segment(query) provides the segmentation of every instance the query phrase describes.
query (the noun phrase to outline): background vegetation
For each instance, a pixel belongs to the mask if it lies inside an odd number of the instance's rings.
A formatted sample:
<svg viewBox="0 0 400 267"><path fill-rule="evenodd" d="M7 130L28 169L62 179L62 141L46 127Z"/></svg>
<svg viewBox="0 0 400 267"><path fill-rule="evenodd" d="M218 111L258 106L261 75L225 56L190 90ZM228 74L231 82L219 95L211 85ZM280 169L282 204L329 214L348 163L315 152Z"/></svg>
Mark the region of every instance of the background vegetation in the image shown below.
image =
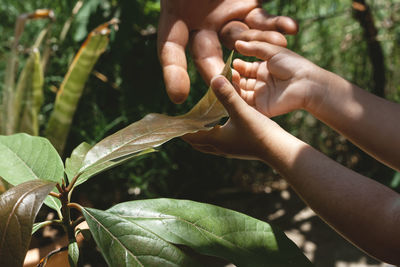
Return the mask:
<svg viewBox="0 0 400 267"><path fill-rule="evenodd" d="M26 1L3 0L0 5L0 80L0 90L3 90L4 72L14 33L14 24L18 15L40 8L52 8L57 19L52 28L52 53L45 75L45 103L41 111L40 123L44 126L52 109L56 90L59 86L75 53L79 48L87 34L98 25L115 17L120 18L119 30L112 33L109 48L101 57L85 88L68 141L65 155L69 155L72 149L83 141L93 143L152 112L174 115L187 112L205 92L207 87L196 71L189 58L189 66L192 88L189 100L181 105L175 105L170 102L165 92L156 50L156 32L159 13L159 2L154 0L86 0L74 20L64 42L60 43L56 41L76 2L64 0L52 1L48 0ZM310 250L309 243L296 240L314 261L317 266L335 266L338 262L367 261L372 265L373 261L334 234L313 215L303 219L294 219L305 206L272 169L260 163L220 158L199 153L180 140L175 140L163 146L158 153L151 154L102 174L77 190L75 197L98 208L104 209L122 201L155 197L168 197L194 200L221 205L276 224L290 233L295 232L314 244ZM274 0L264 4L264 8L270 13L291 16L299 22L300 31L297 36L289 37L289 48L311 60L320 66L338 74L367 90L391 100L400 102L400 0L350 1L346 0L296 0L292 1ZM284 128L344 165L400 191L400 177L392 170L375 161L337 134L305 112L297 111L276 119ZM30 21L26 26L19 48L21 69L28 50L39 32L48 22L44 21ZM343 245L346 249L333 253L330 249Z"/></svg>

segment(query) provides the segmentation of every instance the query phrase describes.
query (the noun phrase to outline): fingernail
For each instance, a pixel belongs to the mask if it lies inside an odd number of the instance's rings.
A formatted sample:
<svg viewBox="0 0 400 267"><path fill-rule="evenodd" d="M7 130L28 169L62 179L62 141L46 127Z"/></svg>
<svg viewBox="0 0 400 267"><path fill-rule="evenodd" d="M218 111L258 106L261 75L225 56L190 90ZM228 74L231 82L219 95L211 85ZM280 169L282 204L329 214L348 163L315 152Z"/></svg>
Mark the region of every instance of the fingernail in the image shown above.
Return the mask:
<svg viewBox="0 0 400 267"><path fill-rule="evenodd" d="M213 78L211 82L212 87L215 89L219 89L223 88L226 83L226 79L225 78L221 76L216 76L218 77Z"/></svg>

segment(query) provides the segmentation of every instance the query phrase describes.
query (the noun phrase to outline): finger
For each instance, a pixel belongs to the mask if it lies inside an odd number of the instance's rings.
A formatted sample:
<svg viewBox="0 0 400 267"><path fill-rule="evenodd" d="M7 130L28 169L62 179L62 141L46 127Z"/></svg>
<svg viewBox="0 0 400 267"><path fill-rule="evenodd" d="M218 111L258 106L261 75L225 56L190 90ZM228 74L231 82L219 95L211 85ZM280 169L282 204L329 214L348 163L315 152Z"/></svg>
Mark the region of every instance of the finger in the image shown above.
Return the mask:
<svg viewBox="0 0 400 267"><path fill-rule="evenodd" d="M234 84L235 86L235 84L239 85L240 84L240 80L241 78L239 73L234 69L232 69L232 84Z"/></svg>
<svg viewBox="0 0 400 267"><path fill-rule="evenodd" d="M235 41L240 40L248 41L252 40L256 40L270 43L286 47L287 45L287 41L283 34L276 31L264 31L249 29L247 25L242 22L236 21L232 21L228 23L220 30L219 35L222 43L229 49L233 49Z"/></svg>
<svg viewBox="0 0 400 267"><path fill-rule="evenodd" d="M240 37L242 32L249 30L249 28L245 23L238 21L231 21L224 25L221 29L219 33L219 37L224 46L231 50L234 49L234 45L236 41L241 39Z"/></svg>
<svg viewBox="0 0 400 267"><path fill-rule="evenodd" d="M249 91L241 89L240 91L240 95L243 100L249 105L253 107L255 106L255 102L254 91Z"/></svg>
<svg viewBox="0 0 400 267"><path fill-rule="evenodd" d="M274 56L282 51L285 51L286 49L282 47L263 42L254 41L248 42L241 41L237 41L235 44L237 51L243 55L248 56L253 56L258 58L259 59L268 61L269 60Z"/></svg>
<svg viewBox="0 0 400 267"><path fill-rule="evenodd" d="M248 106L244 100L240 96L234 87L229 82L224 76L218 75L211 80L211 86L215 94L219 100L228 112L231 118L235 118L240 117L243 110L245 110Z"/></svg>
<svg viewBox="0 0 400 267"><path fill-rule="evenodd" d="M158 52L163 72L167 92L171 100L176 103L181 103L186 100L190 89L190 80L187 71L187 66L185 50L188 40L188 29L186 24L182 21L176 19L169 15L162 13L160 17L157 45L158 45Z"/></svg>
<svg viewBox="0 0 400 267"><path fill-rule="evenodd" d="M289 34L296 34L298 31L298 25L295 20L289 17L283 16L279 16L269 15L266 11L261 8L257 8L249 12L243 21L252 29L256 29L264 31L278 31L282 33Z"/></svg>
<svg viewBox="0 0 400 267"><path fill-rule="evenodd" d="M190 48L195 64L203 79L209 84L211 79L216 75L220 74L224 67L223 55L221 46L216 32L211 30L201 30L191 34L190 43Z"/></svg>
<svg viewBox="0 0 400 267"><path fill-rule="evenodd" d="M239 40L248 41L257 41L266 42L284 47L288 46L287 45L287 41L283 34L280 33L276 31L266 31L254 30L250 29L252 30L243 31L240 35Z"/></svg>
<svg viewBox="0 0 400 267"><path fill-rule="evenodd" d="M254 91L255 87L257 83L257 80L255 79L248 79L242 78L240 81L240 87L242 90L249 91Z"/></svg>
<svg viewBox="0 0 400 267"><path fill-rule="evenodd" d="M247 78L256 78L260 64L260 62L247 62L240 59L235 59L233 62L233 66L236 71L240 74L240 76Z"/></svg>

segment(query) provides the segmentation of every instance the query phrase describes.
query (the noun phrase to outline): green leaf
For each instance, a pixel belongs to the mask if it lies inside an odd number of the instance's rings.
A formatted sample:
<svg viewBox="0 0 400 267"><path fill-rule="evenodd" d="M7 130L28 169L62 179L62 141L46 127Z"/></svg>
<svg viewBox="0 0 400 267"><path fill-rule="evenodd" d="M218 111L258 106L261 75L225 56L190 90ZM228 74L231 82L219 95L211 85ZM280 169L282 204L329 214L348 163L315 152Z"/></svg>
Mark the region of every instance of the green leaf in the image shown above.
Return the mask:
<svg viewBox="0 0 400 267"><path fill-rule="evenodd" d="M291 240L286 237L283 232L273 228L267 223L234 211L211 205L185 200L163 199L133 201L119 204L106 211L112 214L117 215L152 232L171 243L189 246L200 253L214 256L226 259L239 266L312 266L308 260Z"/></svg>
<svg viewBox="0 0 400 267"><path fill-rule="evenodd" d="M198 265L177 248L159 237L150 231L133 222L107 212L94 209L82 208L82 212L89 226L89 228L96 243L109 266L127 266L131 267L140 266L196 266Z"/></svg>
<svg viewBox="0 0 400 267"><path fill-rule="evenodd" d="M73 241L69 243L68 248L68 257L69 263L71 267L75 267L78 266L79 254L79 248L77 243L76 240L73 240Z"/></svg>
<svg viewBox="0 0 400 267"><path fill-rule="evenodd" d="M53 222L51 221L45 221L43 222L35 223L33 224L32 233L31 233L32 235L40 229L46 226L51 224Z"/></svg>
<svg viewBox="0 0 400 267"><path fill-rule="evenodd" d="M51 114L46 130L46 136L55 147L60 154L62 154L76 109L80 98L83 92L84 86L95 64L100 56L105 50L108 44L109 40L108 36L110 32L109 25L115 22L110 22L101 25L91 32L82 46L76 55L61 85L57 95L53 111Z"/></svg>
<svg viewBox="0 0 400 267"><path fill-rule="evenodd" d="M67 175L69 181L70 181L78 174L79 170L81 167L85 156L92 146L89 144L85 142L83 142L77 147L73 150L71 155L70 158L67 158L65 164L65 171Z"/></svg>
<svg viewBox="0 0 400 267"><path fill-rule="evenodd" d="M64 168L61 159L56 151L49 141L41 137L35 137L24 134L17 134L9 136L0 136L0 176L9 183L15 186L24 182L37 179L51 181L57 183L61 183L64 173ZM58 211L60 209L61 205L60 201L54 197L48 196L45 202L46 205Z"/></svg>
<svg viewBox="0 0 400 267"><path fill-rule="evenodd" d="M16 117L19 113L15 115L15 100L19 97L16 95L15 80L15 75L18 69L18 53L19 41L24 30L26 22L33 19L54 19L54 14L51 10L39 9L31 13L21 14L18 18L15 25L15 33L14 38L6 68L4 86L1 106L0 107L0 111L2 116L0 120L0 134L5 134L7 135L15 133L15 127ZM36 50L40 45L49 28L48 27L40 33L33 46L32 51Z"/></svg>
<svg viewBox="0 0 400 267"><path fill-rule="evenodd" d="M128 157L145 150L156 147L176 137L179 137L188 133L194 133L201 130L209 130L224 117L227 116L225 109L216 97L212 89L210 87L205 96L187 113L183 115L174 117L161 114L149 114L141 120L136 122L112 135L102 140L91 149L87 153L80 171L82 173L88 172L92 169L112 161L118 161L122 158ZM231 54L222 73L226 78L231 79L231 65L233 53Z"/></svg>
<svg viewBox="0 0 400 267"><path fill-rule="evenodd" d="M38 117L43 100L43 72L41 64L40 54L38 49L33 49L19 77L16 89L14 105L14 132L24 132L33 135L38 135L39 128Z"/></svg>
<svg viewBox="0 0 400 267"><path fill-rule="evenodd" d="M45 198L55 185L55 183L41 180L34 180L19 185L12 188L0 196L0 266L22 266L27 251L29 247L31 236L32 226L36 216Z"/></svg>
<svg viewBox="0 0 400 267"><path fill-rule="evenodd" d="M400 172L396 172L392 180L390 185L392 189L393 187L394 189L400 186Z"/></svg>

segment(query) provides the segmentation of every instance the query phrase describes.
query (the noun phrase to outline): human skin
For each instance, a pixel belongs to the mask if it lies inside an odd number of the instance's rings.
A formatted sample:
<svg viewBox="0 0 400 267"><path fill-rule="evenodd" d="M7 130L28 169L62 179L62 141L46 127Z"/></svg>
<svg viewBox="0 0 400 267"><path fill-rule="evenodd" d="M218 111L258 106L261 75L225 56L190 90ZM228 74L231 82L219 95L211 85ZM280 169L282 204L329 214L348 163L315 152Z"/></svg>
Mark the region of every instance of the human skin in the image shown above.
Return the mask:
<svg viewBox="0 0 400 267"><path fill-rule="evenodd" d="M191 53L198 70L207 84L213 76L220 73L224 65L219 37L227 47L232 48L236 40L250 40L255 37L259 40L265 41L286 47L286 39L282 33L296 34L298 29L296 22L291 18L280 16L272 16L266 13L261 7L261 1L254 0L161 0L161 12L158 29L158 52L163 72L166 89L171 100L176 103L183 103L189 94L190 82L187 70L187 64L185 50L188 43Z"/></svg>
<svg viewBox="0 0 400 267"><path fill-rule="evenodd" d="M212 80L211 85L215 93L228 112L230 117L226 124L215 128L208 132L185 136L184 139L201 151L231 157L261 160L276 169L289 183L297 193L319 216L340 234L355 245L377 259L396 265L400 263L400 197L398 193L375 181L359 174L339 164L290 134L269 118L298 109L304 109L342 134L372 156L395 169L400 171L400 141L398 137L400 130L400 105L393 103L370 94L336 75L320 68L302 57L284 48L261 42L245 42L237 41L236 48L241 54L258 57L263 62L253 63L235 60L234 67L242 77L234 76L235 89L223 76L218 76Z"/></svg>

